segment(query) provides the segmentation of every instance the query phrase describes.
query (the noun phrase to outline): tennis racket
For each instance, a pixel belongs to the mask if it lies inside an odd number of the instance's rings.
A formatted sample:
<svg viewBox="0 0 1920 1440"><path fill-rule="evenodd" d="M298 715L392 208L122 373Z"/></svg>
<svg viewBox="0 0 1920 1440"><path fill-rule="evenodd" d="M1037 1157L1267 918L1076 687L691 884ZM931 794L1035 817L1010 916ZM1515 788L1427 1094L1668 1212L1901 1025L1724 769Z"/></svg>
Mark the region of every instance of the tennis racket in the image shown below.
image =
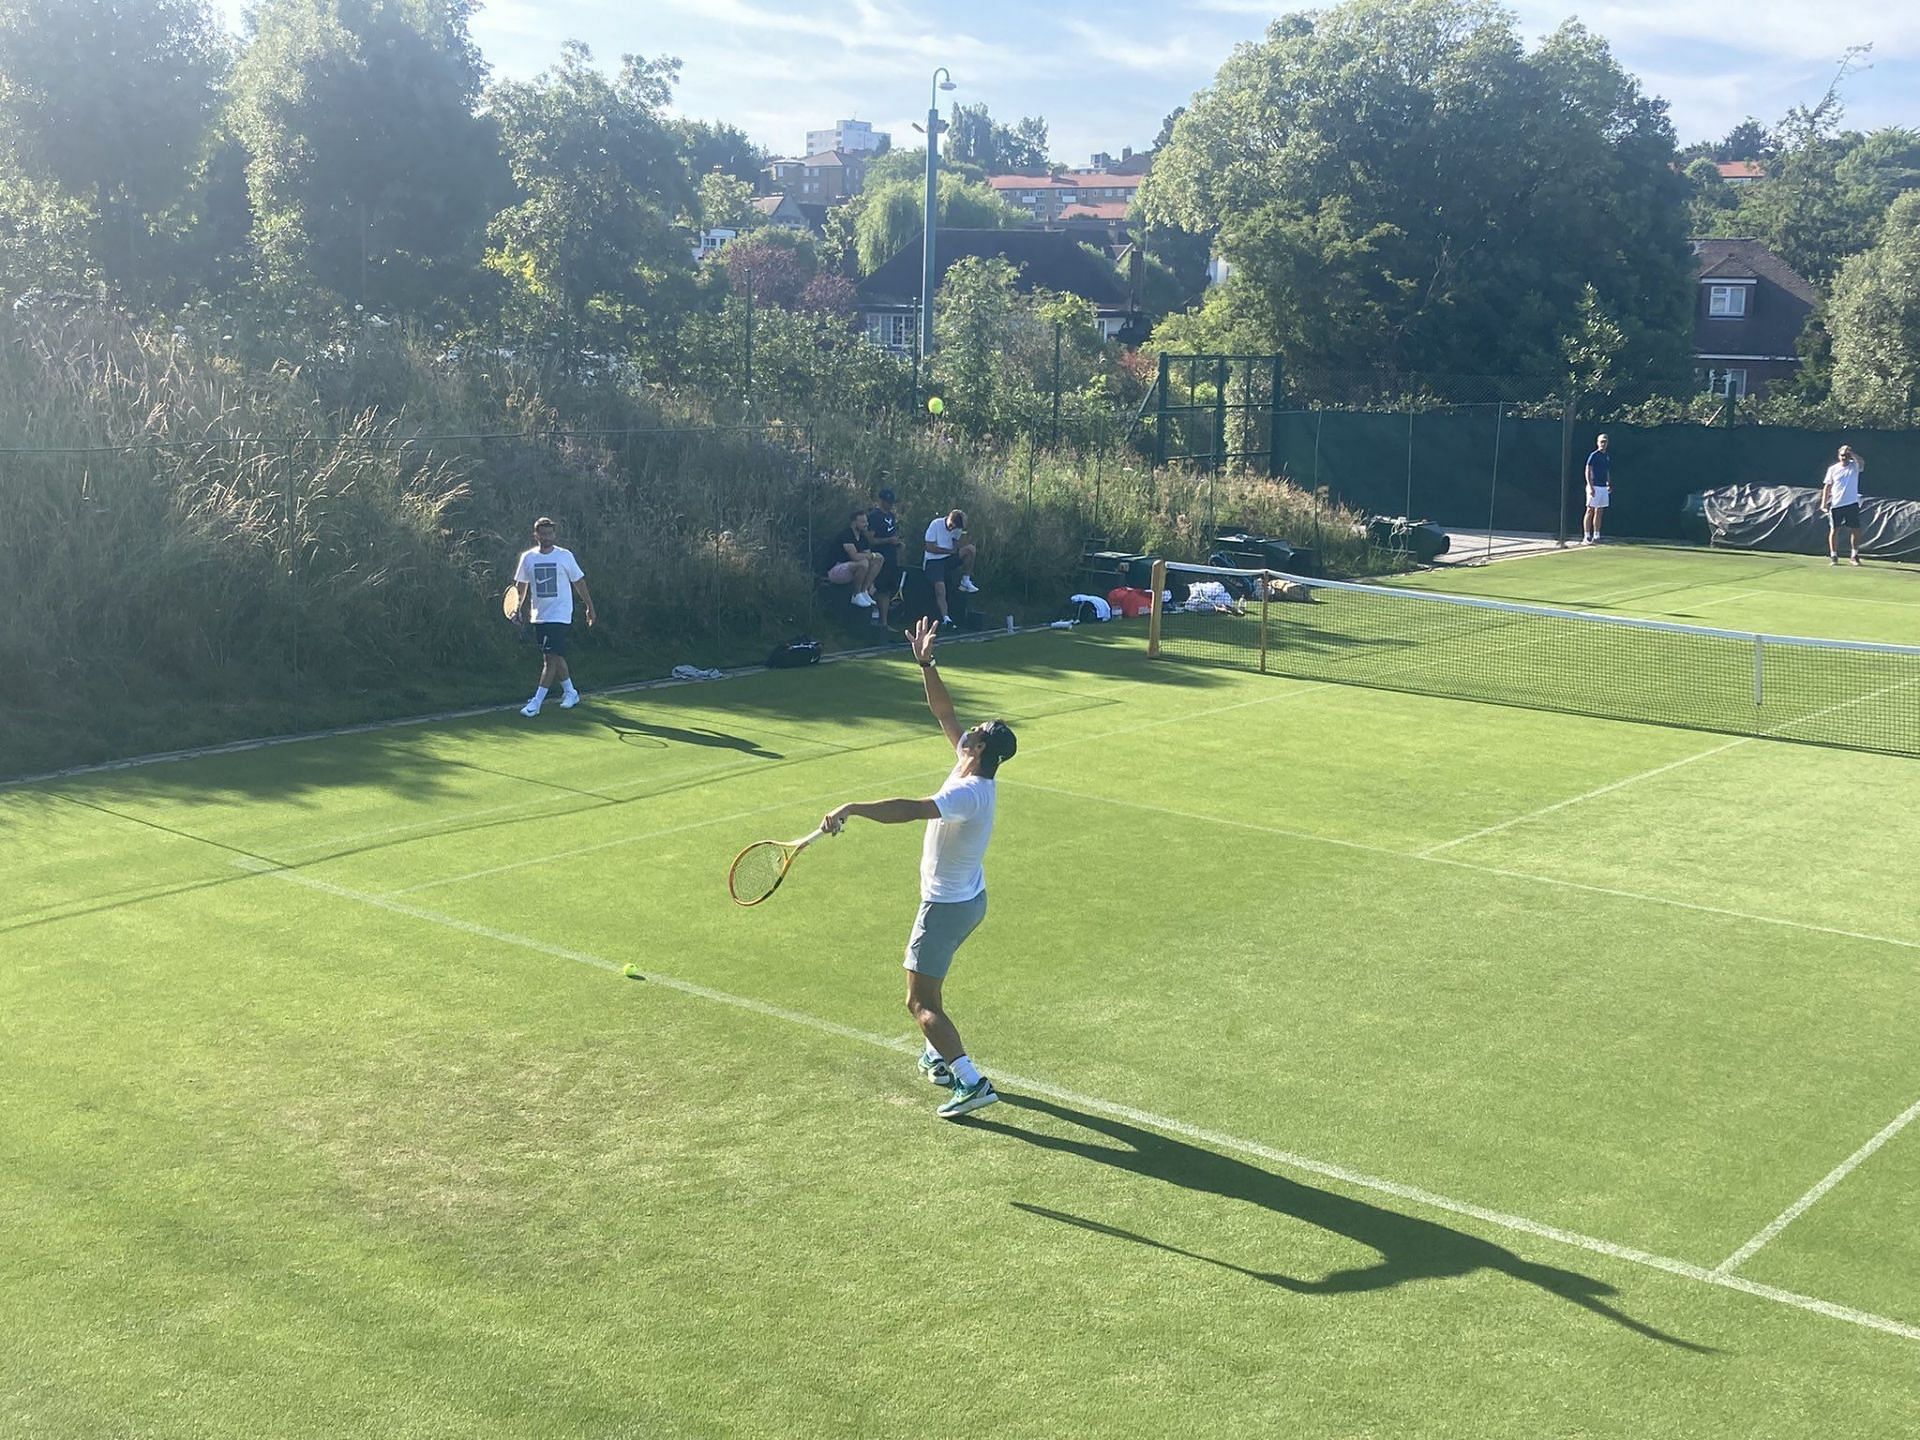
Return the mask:
<svg viewBox="0 0 1920 1440"><path fill-rule="evenodd" d="M762 903L777 890L800 853L828 832L817 829L803 839L786 842L763 840L748 846L735 857L728 874L728 886L731 897L736 904L749 907Z"/></svg>
<svg viewBox="0 0 1920 1440"><path fill-rule="evenodd" d="M521 624L518 585L510 584L506 589L502 598L502 611L504 618L517 625Z"/></svg>

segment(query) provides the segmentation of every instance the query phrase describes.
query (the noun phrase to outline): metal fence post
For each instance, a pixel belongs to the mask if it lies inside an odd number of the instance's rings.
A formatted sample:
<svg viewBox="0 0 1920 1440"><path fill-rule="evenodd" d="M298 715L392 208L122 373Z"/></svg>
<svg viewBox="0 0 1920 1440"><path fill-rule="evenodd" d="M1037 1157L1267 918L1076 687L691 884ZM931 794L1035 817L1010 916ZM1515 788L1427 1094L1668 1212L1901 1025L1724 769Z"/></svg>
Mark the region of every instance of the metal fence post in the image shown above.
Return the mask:
<svg viewBox="0 0 1920 1440"><path fill-rule="evenodd" d="M1578 399L1577 387L1571 385L1564 405L1562 421L1560 481L1559 492L1557 545L1563 548L1567 545L1568 503L1572 480L1574 437Z"/></svg>

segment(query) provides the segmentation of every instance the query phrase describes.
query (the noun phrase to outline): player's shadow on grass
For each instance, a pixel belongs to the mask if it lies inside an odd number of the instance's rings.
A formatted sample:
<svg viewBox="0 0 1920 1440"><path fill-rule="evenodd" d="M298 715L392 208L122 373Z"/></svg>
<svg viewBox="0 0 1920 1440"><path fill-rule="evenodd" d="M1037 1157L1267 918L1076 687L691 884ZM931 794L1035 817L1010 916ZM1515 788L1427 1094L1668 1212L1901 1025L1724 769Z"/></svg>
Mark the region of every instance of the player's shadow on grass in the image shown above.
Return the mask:
<svg viewBox="0 0 1920 1440"><path fill-rule="evenodd" d="M1079 1139L974 1116L971 1126L1193 1190L1238 1200L1305 1222L1365 1245L1381 1257L1377 1264L1335 1271L1316 1279L1252 1269L1079 1217L1015 1202L1026 1213L1207 1263L1298 1294L1333 1296L1380 1290L1419 1280L1457 1278L1482 1270L1502 1272L1656 1341L1700 1354L1717 1351L1662 1332L1606 1302L1616 1288L1594 1277L1530 1261L1484 1238L1332 1191L1306 1185L1240 1160L1139 1127L1028 1095L1003 1095L1008 1107L1038 1112L1106 1139Z"/></svg>

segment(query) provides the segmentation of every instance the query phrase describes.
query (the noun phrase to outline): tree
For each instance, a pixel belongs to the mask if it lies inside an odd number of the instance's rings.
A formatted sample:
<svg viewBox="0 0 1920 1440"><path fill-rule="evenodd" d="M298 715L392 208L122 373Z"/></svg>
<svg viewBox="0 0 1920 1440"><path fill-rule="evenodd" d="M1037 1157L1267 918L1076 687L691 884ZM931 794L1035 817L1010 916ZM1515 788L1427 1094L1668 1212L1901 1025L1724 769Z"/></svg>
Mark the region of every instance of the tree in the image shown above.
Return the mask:
<svg viewBox="0 0 1920 1440"><path fill-rule="evenodd" d="M943 157L944 162L978 166L987 174L1045 171L1048 161L1048 127L1043 117L1025 117L1010 128L993 120L985 103L963 105L956 102L951 108Z"/></svg>
<svg viewBox="0 0 1920 1440"><path fill-rule="evenodd" d="M1334 9L1275 20L1262 43L1240 47L1177 123L1140 191L1145 221L1217 239L1234 274L1209 306L1221 328L1283 353L1294 367L1552 376L1562 372L1561 338L1589 286L1626 333L1620 371L1650 386L1684 381L1692 301L1682 178L1673 172L1674 142L1663 102L1645 95L1597 37L1570 21L1528 54L1517 40L1510 14L1487 0L1349 0Z"/></svg>
<svg viewBox="0 0 1920 1440"><path fill-rule="evenodd" d="M876 187L870 182L863 190L854 223L855 253L860 274L870 274L923 233L924 187L895 180ZM938 176L937 225L959 228L1007 228L1023 219L990 188L943 172Z"/></svg>
<svg viewBox="0 0 1920 1440"><path fill-rule="evenodd" d="M726 245L719 254L731 288L752 293L756 305L797 309L818 271L810 236L770 226Z"/></svg>
<svg viewBox="0 0 1920 1440"><path fill-rule="evenodd" d="M753 143L743 131L722 122L681 119L672 123L678 137L689 173L703 177L716 169L755 188L759 185L768 158L764 149Z"/></svg>
<svg viewBox="0 0 1920 1440"><path fill-rule="evenodd" d="M1892 426L1911 425L1920 402L1920 193L1907 193L1889 207L1880 241L1871 249L1849 258L1834 283L1828 328L1832 337L1832 396L1844 412L1857 421Z"/></svg>
<svg viewBox="0 0 1920 1440"><path fill-rule="evenodd" d="M1156 153L1165 147L1171 140L1178 122L1186 113L1187 107L1183 105L1176 107L1164 117L1151 149Z"/></svg>
<svg viewBox="0 0 1920 1440"><path fill-rule="evenodd" d="M753 196L752 187L745 182L715 169L700 176L697 189L697 202L700 221L705 225L735 229L746 229L758 224L762 218L752 204Z"/></svg>
<svg viewBox="0 0 1920 1440"><path fill-rule="evenodd" d="M505 183L492 124L475 115L486 71L467 26L477 0L261 0L250 13L255 34L236 75L236 129L251 155L249 184L255 219L255 245L274 284L294 289L314 287L375 310L419 314L466 295L480 261L487 218L502 200Z"/></svg>
<svg viewBox="0 0 1920 1440"><path fill-rule="evenodd" d="M644 329L648 318L676 308L690 282L690 256L672 221L695 202L678 139L660 117L677 73L677 61L624 57L619 77L611 81L596 68L586 45L569 41L558 63L531 81L499 84L488 95L488 112L498 126L507 163L523 198L494 217L487 262L511 283L513 321L530 334L563 327L573 349L622 349Z"/></svg>
<svg viewBox="0 0 1920 1440"><path fill-rule="evenodd" d="M183 197L199 169L205 138L220 105L230 57L222 29L204 0L0 0L0 143L23 175L85 205L90 220L92 257L107 277L125 282L137 277L159 216Z"/></svg>

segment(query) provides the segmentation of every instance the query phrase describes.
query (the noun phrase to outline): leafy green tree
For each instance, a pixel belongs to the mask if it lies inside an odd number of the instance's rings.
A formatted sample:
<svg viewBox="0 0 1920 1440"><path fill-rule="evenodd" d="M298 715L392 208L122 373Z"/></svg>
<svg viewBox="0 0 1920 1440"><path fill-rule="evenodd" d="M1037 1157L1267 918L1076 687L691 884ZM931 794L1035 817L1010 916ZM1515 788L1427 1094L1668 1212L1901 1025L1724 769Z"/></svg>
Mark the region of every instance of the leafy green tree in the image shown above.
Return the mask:
<svg viewBox="0 0 1920 1440"><path fill-rule="evenodd" d="M869 275L923 232L924 187L894 180L877 187L870 183L863 189L859 211L855 218L855 255L860 273ZM937 225L958 228L1007 228L1024 220L990 188L942 172L938 178Z"/></svg>
<svg viewBox="0 0 1920 1440"><path fill-rule="evenodd" d="M723 122L681 119L673 122L672 127L679 138L689 174L704 176L716 170L756 188L760 182L768 157L763 148L753 143L744 132Z"/></svg>
<svg viewBox="0 0 1920 1440"><path fill-rule="evenodd" d="M678 138L662 119L678 63L625 57L619 77L611 80L594 67L588 47L569 41L558 63L531 81L500 84L489 93L488 107L521 199L494 217L487 262L510 282L510 320L526 333L562 331L570 348L621 349L644 329L650 311L658 318L687 302L691 263L686 243L672 222L695 202Z"/></svg>
<svg viewBox="0 0 1920 1440"><path fill-rule="evenodd" d="M1021 292L1015 267L1001 258L966 257L949 268L943 280L935 327L938 346L933 364L933 382L945 399L953 424L978 432L1038 434L1051 423L1057 375L1063 434L1084 433L1087 420L1105 412L1118 376L1114 348L1101 338L1091 304L1079 297L1044 291Z"/></svg>
<svg viewBox="0 0 1920 1440"><path fill-rule="evenodd" d="M924 183L926 156L924 147L907 150L891 150L868 163L865 184L869 186L897 181ZM985 183L989 174L983 166L955 159L943 152L940 161L940 174L952 174L975 183Z"/></svg>
<svg viewBox="0 0 1920 1440"><path fill-rule="evenodd" d="M819 271L810 236L782 228L766 227L750 236L739 238L724 246L719 257L733 291L752 293L755 305L799 308L808 288Z"/></svg>
<svg viewBox="0 0 1920 1440"><path fill-rule="evenodd" d="M502 201L506 186L492 123L475 116L486 70L467 28L477 0L262 0L249 12L255 33L236 74L236 128L252 157L249 175L257 250L273 283L296 290L312 287L375 310L418 314L468 292L481 257L486 219Z"/></svg>
<svg viewBox="0 0 1920 1440"><path fill-rule="evenodd" d="M1834 284L1828 326L1832 339L1832 397L1840 408L1857 421L1893 426L1911 425L1920 406L1920 193L1909 193L1896 200L1889 210L1877 245L1845 261Z"/></svg>
<svg viewBox="0 0 1920 1440"><path fill-rule="evenodd" d="M737 229L746 229L758 225L762 218L752 205L753 195L752 186L737 178L717 170L700 175L697 190L698 217L704 225Z"/></svg>
<svg viewBox="0 0 1920 1440"><path fill-rule="evenodd" d="M1043 117L1024 117L1011 128L994 121L985 103L963 105L956 102L951 108L943 157L944 162L978 165L987 175L1045 170L1048 163L1048 126Z"/></svg>
<svg viewBox="0 0 1920 1440"><path fill-rule="evenodd" d="M1623 381L1619 359L1628 349L1628 338L1623 326L1606 310L1594 286L1585 286L1576 312L1574 324L1562 335L1561 348L1571 382L1582 395L1602 400L1611 400L1622 390Z"/></svg>
<svg viewBox="0 0 1920 1440"><path fill-rule="evenodd" d="M1776 133L1778 148L1766 178L1741 188L1733 225L1759 238L1817 286L1830 283L1846 257L1869 248L1877 238L1882 219L1895 196L1920 187L1920 132L1892 127L1868 134L1836 131L1833 111L1795 111Z"/></svg>
<svg viewBox="0 0 1920 1440"><path fill-rule="evenodd" d="M107 278L125 283L152 278L152 237L164 212L181 200L197 175L205 140L219 107L230 58L224 33L205 0L0 0L0 144L42 200L59 211L67 208L49 185L87 209L92 260Z"/></svg>
<svg viewBox="0 0 1920 1440"><path fill-rule="evenodd" d="M1692 300L1682 178L1673 172L1674 141L1663 103L1645 95L1596 36L1569 22L1529 53L1519 43L1510 14L1487 0L1350 0L1334 9L1276 20L1262 43L1240 47L1177 123L1141 189L1140 212L1148 223L1217 237L1233 276L1208 305L1215 330L1254 339L1300 368L1554 375L1563 368L1560 339L1589 284L1626 333L1620 371L1651 387L1682 382L1686 371Z"/></svg>

